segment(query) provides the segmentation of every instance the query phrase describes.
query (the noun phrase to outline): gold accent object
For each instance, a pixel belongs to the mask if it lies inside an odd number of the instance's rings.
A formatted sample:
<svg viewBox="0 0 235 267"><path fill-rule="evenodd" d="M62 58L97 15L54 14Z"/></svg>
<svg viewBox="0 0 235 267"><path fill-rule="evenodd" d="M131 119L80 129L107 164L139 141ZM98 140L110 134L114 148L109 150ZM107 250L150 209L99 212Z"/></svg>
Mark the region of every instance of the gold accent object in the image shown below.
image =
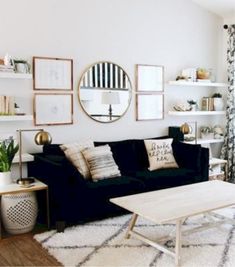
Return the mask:
<svg viewBox="0 0 235 267"><path fill-rule="evenodd" d="M34 140L37 145L41 145L50 144L52 141L52 139L49 133L45 131L41 131L39 132L35 135L35 136Z"/></svg>
<svg viewBox="0 0 235 267"><path fill-rule="evenodd" d="M180 129L183 134L190 134L192 132L192 128L187 124L189 123L183 123L185 124L181 125Z"/></svg>

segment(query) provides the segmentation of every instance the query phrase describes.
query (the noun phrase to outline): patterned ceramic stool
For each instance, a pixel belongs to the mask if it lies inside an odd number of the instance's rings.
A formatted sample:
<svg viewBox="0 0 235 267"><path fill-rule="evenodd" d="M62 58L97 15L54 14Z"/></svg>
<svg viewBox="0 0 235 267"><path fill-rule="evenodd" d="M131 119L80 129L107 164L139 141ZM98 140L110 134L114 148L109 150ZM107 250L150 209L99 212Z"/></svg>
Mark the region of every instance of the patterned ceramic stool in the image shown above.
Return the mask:
<svg viewBox="0 0 235 267"><path fill-rule="evenodd" d="M27 193L11 194L2 196L1 207L1 211L2 221L5 229L8 233L13 234L20 234L29 232L33 229L36 222L37 214L38 210L35 192L25 192Z"/></svg>

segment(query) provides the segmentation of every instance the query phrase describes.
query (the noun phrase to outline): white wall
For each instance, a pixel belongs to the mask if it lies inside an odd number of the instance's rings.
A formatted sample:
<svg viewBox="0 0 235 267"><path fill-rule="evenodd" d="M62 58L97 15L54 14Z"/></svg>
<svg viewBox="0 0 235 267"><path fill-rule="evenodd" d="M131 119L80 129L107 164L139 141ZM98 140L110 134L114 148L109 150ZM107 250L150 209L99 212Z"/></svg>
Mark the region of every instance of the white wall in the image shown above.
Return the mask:
<svg viewBox="0 0 235 267"><path fill-rule="evenodd" d="M90 137L96 140L116 140L128 138L137 138L166 135L168 125L180 125L186 120L195 120L195 118L176 119L167 115L164 120L147 122L135 122L135 101L134 92L130 108L124 117L115 123L105 124L95 122L84 113L78 102L77 93L78 82L84 69L90 64L102 60L112 61L122 66L131 77L133 87L135 91L134 71L135 64L150 64L165 65L165 81L175 79L181 69L189 66L215 68L219 75L222 58L221 52L223 31L222 27L223 21L218 17L201 8L187 0L49 0L19 0L0 0L0 33L1 39L0 58L7 52L15 57L30 59L34 56L43 56L73 58L74 62L74 125L66 126L45 127L52 135L54 143L67 142ZM32 111L31 99L33 94L31 81L4 81L0 80L0 95L6 92L19 97L24 110ZM202 88L183 88L165 87L165 107L167 112L170 103L183 99L196 98L200 99L204 95L208 95L208 89ZM33 126L29 123L6 123L0 125L0 132L13 132L19 128L28 128ZM208 118L198 118L201 124L208 124Z"/></svg>

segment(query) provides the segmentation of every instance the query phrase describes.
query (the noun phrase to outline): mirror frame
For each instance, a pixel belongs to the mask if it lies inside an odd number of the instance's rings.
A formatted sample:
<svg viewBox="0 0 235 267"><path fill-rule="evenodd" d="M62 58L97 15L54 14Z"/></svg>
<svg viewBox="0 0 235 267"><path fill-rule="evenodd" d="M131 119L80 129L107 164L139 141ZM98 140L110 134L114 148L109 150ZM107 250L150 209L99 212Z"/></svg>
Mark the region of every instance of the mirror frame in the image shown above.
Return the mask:
<svg viewBox="0 0 235 267"><path fill-rule="evenodd" d="M78 89L78 98L80 105L82 109L88 117L97 122L106 124L107 123L112 123L117 121L121 119L127 112L130 106L132 98L133 90L132 83L130 77L124 69L119 65L113 62L109 61L99 61L92 64L91 64L83 71L81 76L79 80ZM101 63L107 63L115 65L121 69L126 75L129 81L130 87L128 90L129 93L128 104L125 110L120 117L110 121L100 121L92 117L86 110L84 106L80 97L81 84L85 74L86 74L89 69L98 64L100 64Z"/></svg>

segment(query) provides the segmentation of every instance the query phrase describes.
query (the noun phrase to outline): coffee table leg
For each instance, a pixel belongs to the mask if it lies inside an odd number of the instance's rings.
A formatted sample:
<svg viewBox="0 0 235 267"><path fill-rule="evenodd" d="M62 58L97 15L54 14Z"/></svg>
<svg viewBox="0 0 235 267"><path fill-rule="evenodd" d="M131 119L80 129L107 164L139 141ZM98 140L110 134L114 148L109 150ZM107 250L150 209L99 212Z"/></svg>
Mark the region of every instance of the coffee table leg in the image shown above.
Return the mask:
<svg viewBox="0 0 235 267"><path fill-rule="evenodd" d="M176 237L175 254L175 264L176 266L180 266L181 256L181 232L182 220L180 220L176 222Z"/></svg>
<svg viewBox="0 0 235 267"><path fill-rule="evenodd" d="M125 236L126 239L129 239L130 237L129 231L130 231L134 228L136 221L138 217L138 215L134 213L132 216L131 220L129 224L128 229Z"/></svg>

